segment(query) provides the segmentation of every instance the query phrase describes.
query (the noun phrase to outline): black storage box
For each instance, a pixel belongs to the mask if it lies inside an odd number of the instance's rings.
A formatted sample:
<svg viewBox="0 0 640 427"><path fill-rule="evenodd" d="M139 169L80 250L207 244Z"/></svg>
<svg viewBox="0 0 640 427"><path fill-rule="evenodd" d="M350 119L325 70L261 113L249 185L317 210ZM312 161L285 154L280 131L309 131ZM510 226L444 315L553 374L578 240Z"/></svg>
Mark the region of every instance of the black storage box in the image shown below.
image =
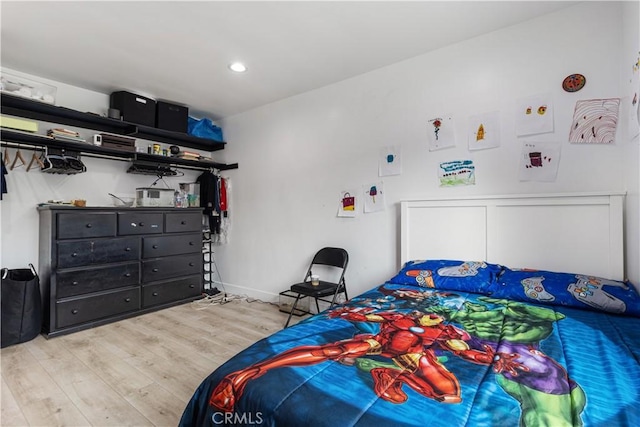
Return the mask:
<svg viewBox="0 0 640 427"><path fill-rule="evenodd" d="M156 128L183 133L187 133L188 127L188 107L163 101L158 101L156 109Z"/></svg>
<svg viewBox="0 0 640 427"><path fill-rule="evenodd" d="M111 93L110 100L110 108L119 109L121 116L124 121L151 127L155 127L156 115L156 101L127 91L120 91Z"/></svg>
<svg viewBox="0 0 640 427"><path fill-rule="evenodd" d="M114 135L103 133L100 134L101 143L102 147L111 148L123 151L136 152L135 142L135 138L126 137L117 135Z"/></svg>

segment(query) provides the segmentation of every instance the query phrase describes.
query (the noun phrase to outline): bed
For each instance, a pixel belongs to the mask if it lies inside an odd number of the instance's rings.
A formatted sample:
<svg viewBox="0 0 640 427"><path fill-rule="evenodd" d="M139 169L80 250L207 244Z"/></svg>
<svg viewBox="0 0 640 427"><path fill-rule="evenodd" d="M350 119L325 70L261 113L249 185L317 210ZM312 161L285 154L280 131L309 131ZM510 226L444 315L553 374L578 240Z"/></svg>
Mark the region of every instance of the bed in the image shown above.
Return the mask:
<svg viewBox="0 0 640 427"><path fill-rule="evenodd" d="M201 383L185 409L179 425L356 426L610 426L640 426L640 297L633 285L624 281L622 225L623 194L582 194L576 195L513 196L401 202L400 270L394 276L352 299L261 340L230 359Z"/></svg>

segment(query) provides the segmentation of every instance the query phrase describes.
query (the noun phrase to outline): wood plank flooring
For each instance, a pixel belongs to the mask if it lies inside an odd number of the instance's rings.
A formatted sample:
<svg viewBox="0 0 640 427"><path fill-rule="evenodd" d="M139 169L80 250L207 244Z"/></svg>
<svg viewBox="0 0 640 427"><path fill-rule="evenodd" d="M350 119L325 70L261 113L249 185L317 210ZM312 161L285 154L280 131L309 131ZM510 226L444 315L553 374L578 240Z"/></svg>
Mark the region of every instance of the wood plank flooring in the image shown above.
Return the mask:
<svg viewBox="0 0 640 427"><path fill-rule="evenodd" d="M287 316L272 304L233 299L225 304L212 305L202 300L48 340L41 336L31 341L2 349L0 353L1 382L0 397L0 426L176 426L183 410L195 389L206 376L232 356L265 336L282 329ZM301 319L293 316L292 324Z"/></svg>

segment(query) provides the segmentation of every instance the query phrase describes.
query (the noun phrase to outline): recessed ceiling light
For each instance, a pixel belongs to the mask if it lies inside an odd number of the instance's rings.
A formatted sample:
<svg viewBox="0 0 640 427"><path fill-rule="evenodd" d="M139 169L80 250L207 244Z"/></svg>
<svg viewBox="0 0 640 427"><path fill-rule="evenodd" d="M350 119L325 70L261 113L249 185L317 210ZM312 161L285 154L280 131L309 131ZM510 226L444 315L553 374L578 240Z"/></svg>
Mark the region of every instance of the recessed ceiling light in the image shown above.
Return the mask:
<svg viewBox="0 0 640 427"><path fill-rule="evenodd" d="M229 69L230 69L235 72L242 73L246 71L247 69L247 67L243 64L239 62L236 62L229 65Z"/></svg>

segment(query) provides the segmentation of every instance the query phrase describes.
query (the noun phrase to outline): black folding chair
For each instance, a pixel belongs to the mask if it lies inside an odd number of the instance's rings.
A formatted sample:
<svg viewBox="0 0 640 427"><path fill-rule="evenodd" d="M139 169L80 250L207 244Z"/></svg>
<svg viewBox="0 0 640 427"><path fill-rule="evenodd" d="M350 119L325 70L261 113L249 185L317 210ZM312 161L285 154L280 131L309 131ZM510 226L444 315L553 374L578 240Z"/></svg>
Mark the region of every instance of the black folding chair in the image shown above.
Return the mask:
<svg viewBox="0 0 640 427"><path fill-rule="evenodd" d="M339 294L344 293L346 300L348 297L344 276L346 271L349 257L347 251L341 248L325 247L318 251L313 258L302 282L295 284L290 287L291 295L295 294L295 301L293 304L286 323L285 328L289 325L292 316L300 299L304 297L314 298L316 304L317 312L320 312L318 301L330 302L329 309L334 305ZM322 265L336 268L341 270L339 279L335 282L320 280L316 286L311 283L311 279L313 268L318 265ZM331 300L325 299L331 295Z"/></svg>

